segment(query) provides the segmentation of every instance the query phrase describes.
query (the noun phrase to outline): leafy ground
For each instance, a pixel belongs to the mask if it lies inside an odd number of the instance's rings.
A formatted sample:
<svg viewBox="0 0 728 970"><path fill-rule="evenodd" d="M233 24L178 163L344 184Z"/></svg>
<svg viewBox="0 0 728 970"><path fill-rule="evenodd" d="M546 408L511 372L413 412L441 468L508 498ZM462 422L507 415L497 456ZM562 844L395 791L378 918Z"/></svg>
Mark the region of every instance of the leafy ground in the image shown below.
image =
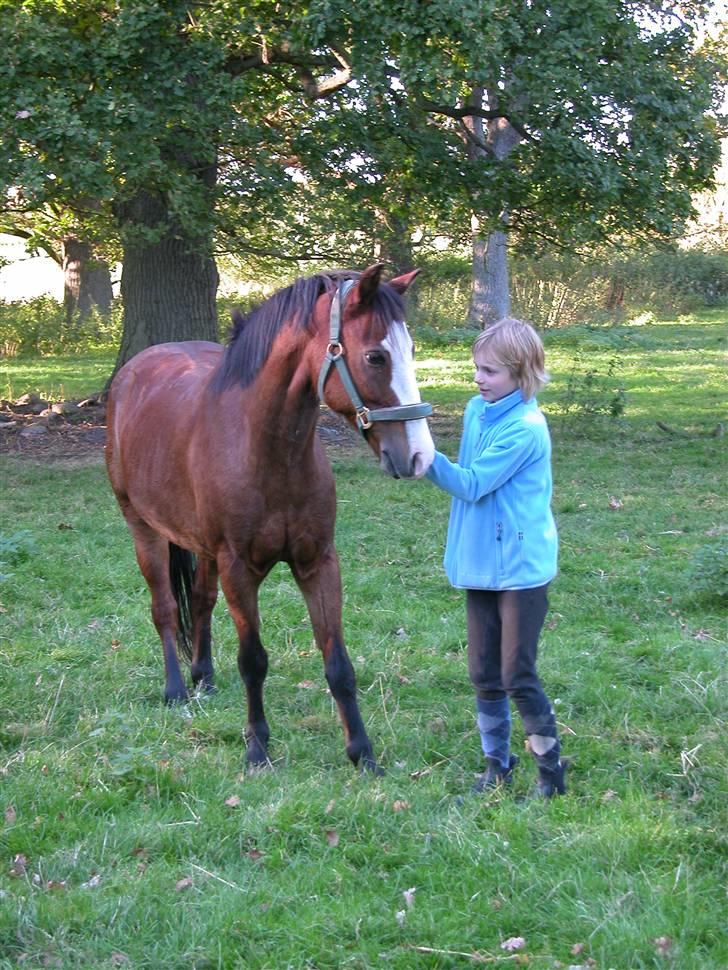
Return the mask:
<svg viewBox="0 0 728 970"><path fill-rule="evenodd" d="M726 343L725 314L618 329L574 328L549 335L547 347L554 382L541 398L555 435L555 509L563 546L543 642L541 670L574 765L569 796L549 804L527 800L535 772L524 755L512 795L474 798L467 794L481 761L466 670L462 596L448 587L440 567L449 501L427 483L392 482L381 476L363 445L335 434L329 436L339 495L338 544L344 574L346 631L369 731L387 774L382 779L360 778L349 766L301 600L284 567L263 586L263 634L272 660L266 695L276 770L252 775L244 771L241 697L231 622L219 604L214 627L219 693L173 710L161 705L161 658L128 535L105 481L99 442L75 464L23 445L1 457L0 588L0 808L0 967L261 968L442 968L476 966L722 969L728 962L724 930L726 799L725 718L725 608L717 565L726 542L725 441L720 429ZM453 455L471 375L468 347L420 348L420 378L437 411L435 431L440 448ZM92 363L80 382L61 365L36 378L35 363L17 360L6 368L12 394L70 388L77 398L98 389L106 373ZM701 572L691 565L704 549Z"/></svg>

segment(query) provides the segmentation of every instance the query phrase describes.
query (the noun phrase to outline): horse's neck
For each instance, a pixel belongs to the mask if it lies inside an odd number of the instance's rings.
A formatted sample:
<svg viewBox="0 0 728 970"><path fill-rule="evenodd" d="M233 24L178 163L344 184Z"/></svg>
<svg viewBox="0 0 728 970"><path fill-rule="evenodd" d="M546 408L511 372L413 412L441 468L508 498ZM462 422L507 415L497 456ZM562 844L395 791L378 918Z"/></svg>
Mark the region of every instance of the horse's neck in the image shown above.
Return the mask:
<svg viewBox="0 0 728 970"><path fill-rule="evenodd" d="M312 447L319 410L318 400L306 368L300 355L282 353L271 357L266 363L251 388L250 406L255 416L250 432L262 443L266 441L281 449L279 459L287 464L300 453Z"/></svg>

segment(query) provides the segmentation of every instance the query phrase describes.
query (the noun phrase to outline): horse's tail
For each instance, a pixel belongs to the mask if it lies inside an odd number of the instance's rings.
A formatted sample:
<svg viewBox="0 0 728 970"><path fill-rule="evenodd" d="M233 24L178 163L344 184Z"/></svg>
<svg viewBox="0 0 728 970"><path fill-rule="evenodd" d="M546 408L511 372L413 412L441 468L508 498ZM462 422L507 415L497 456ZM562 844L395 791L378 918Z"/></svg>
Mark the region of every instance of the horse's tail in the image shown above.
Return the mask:
<svg viewBox="0 0 728 970"><path fill-rule="evenodd" d="M177 642L178 648L187 660L192 660L192 606L191 599L196 567L196 558L193 553L169 542L169 571L172 589L178 608L178 623Z"/></svg>

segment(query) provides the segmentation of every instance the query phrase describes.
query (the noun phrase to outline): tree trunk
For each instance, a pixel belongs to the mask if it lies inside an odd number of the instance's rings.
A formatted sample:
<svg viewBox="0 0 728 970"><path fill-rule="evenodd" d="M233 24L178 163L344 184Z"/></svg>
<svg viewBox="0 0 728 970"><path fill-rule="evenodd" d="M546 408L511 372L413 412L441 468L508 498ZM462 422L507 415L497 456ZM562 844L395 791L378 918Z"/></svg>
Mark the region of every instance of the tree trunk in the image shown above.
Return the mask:
<svg viewBox="0 0 728 970"><path fill-rule="evenodd" d="M377 260L385 263L387 277L395 277L403 274L413 269L412 227L406 218L398 215L386 214L380 211L378 215L379 229L378 238L374 248L374 255ZM408 292L407 302L411 310L418 306L418 291L415 287Z"/></svg>
<svg viewBox="0 0 728 970"><path fill-rule="evenodd" d="M508 266L508 242L506 228L508 221L508 214L505 210L500 217L503 229L493 231L486 237L481 236L479 221L474 213L472 220L473 231L472 244L472 287L467 322L470 327L482 329L510 314L510 292ZM500 164L520 141L522 137L504 117L488 118L487 130L482 118L474 116L464 120L471 136L467 144L468 158L472 161L487 158L494 164ZM482 105L485 92L484 88L474 88L471 93L471 104ZM491 110L497 110L498 92L488 91L488 105Z"/></svg>
<svg viewBox="0 0 728 970"><path fill-rule="evenodd" d="M468 326L478 329L482 329L510 314L510 293L507 254L507 237L505 232L499 231L491 233L486 239L475 230L473 234L472 249L472 286L468 317Z"/></svg>
<svg viewBox="0 0 728 970"><path fill-rule="evenodd" d="M179 226L167 219L166 204L160 196L141 192L126 208L125 215L137 223L156 228L157 241L128 243L124 250L121 290L124 307L123 335L114 373L134 355L149 346L170 341L203 340L218 341L216 295L219 278L209 238L191 237Z"/></svg>
<svg viewBox="0 0 728 970"><path fill-rule="evenodd" d="M74 325L83 323L95 305L104 317L109 314L113 297L109 267L104 261L93 258L90 244L71 237L67 237L62 240L62 267L64 275L64 301L66 325L70 330Z"/></svg>

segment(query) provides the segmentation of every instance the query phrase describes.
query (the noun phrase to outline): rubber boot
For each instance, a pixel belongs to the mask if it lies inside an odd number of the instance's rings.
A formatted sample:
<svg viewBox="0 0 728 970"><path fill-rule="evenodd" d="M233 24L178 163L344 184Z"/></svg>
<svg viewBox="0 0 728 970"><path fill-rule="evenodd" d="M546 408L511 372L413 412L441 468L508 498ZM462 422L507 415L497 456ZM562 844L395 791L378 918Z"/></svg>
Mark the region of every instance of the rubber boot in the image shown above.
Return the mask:
<svg viewBox="0 0 728 970"><path fill-rule="evenodd" d="M489 758L486 759L487 766L486 772L480 775L473 786L472 791L475 795L488 790L496 789L501 786L506 787L511 785L513 771L518 762L518 757L512 754L509 757L509 762L508 767L504 769L501 762L495 759Z"/></svg>
<svg viewBox="0 0 728 970"><path fill-rule="evenodd" d="M537 797L545 799L550 799L558 795L564 795L566 791L565 775L569 765L568 759L562 759L551 769L538 764L538 777L536 793Z"/></svg>

